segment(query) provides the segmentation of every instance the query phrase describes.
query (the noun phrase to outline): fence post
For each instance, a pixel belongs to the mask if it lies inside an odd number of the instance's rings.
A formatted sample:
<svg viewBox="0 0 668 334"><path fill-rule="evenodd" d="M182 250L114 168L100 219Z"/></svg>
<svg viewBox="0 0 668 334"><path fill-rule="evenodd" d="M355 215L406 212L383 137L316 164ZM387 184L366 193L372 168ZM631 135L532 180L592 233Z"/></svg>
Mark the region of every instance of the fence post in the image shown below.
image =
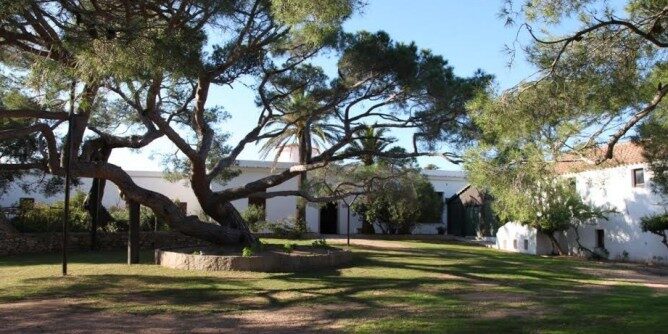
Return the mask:
<svg viewBox="0 0 668 334"><path fill-rule="evenodd" d="M128 200L127 204L129 212L129 224L128 247L128 264L134 264L139 263L139 236L140 214L140 204L132 200Z"/></svg>

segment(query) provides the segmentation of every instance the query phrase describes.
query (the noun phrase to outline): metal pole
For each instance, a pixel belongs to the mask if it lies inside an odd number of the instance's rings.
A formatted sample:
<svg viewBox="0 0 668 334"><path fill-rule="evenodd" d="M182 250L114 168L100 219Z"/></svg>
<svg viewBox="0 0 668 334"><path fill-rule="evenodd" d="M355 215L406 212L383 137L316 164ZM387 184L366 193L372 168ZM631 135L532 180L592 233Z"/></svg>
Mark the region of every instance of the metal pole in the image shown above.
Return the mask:
<svg viewBox="0 0 668 334"><path fill-rule="evenodd" d="M99 225L100 210L101 196L101 179L93 179L95 186L95 204L94 217L92 217L91 224L90 238L91 246L91 251L97 250L97 229Z"/></svg>
<svg viewBox="0 0 668 334"><path fill-rule="evenodd" d="M69 207L71 175L70 167L71 159L71 152L73 124L72 123L74 112L74 106L76 82L74 80L71 85L70 98L70 106L68 118L68 125L67 138L64 150L65 152L64 162L65 176L65 188L64 211L64 218L62 228L62 275L67 276L67 259L68 237Z"/></svg>
<svg viewBox="0 0 668 334"><path fill-rule="evenodd" d="M345 203L347 204L347 246L350 246L350 204Z"/></svg>

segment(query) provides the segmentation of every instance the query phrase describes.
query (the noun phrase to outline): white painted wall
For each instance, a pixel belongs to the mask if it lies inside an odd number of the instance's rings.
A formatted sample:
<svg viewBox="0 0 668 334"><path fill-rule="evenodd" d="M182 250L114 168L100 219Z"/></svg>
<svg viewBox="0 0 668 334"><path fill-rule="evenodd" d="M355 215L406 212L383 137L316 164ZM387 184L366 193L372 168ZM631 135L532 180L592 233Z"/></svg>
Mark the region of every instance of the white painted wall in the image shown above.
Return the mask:
<svg viewBox="0 0 668 334"><path fill-rule="evenodd" d="M610 259L623 259L624 252L628 253L628 260L637 261L668 262L668 247L662 244L659 237L648 232L641 232L640 221L643 216L659 213L663 213L666 209L666 199L652 192L650 184L652 175L645 164L635 164L565 175L565 177L575 177L577 190L582 196L585 202L589 202L595 205L612 208L618 212L608 216L609 220L602 220L591 226L587 226L580 229L581 242L586 247L592 249L596 247L596 229L603 229L605 234L605 247L608 251ZM632 170L639 168L644 168L645 178L645 186L633 187ZM572 237L569 244L575 249Z"/></svg>
<svg viewBox="0 0 668 334"><path fill-rule="evenodd" d="M542 233L540 233L534 228L514 222L508 222L499 228L496 234L495 248L500 250L537 255L545 255L555 253L554 247L548 237ZM560 234L557 239L564 248L566 245L565 237Z"/></svg>
<svg viewBox="0 0 668 334"><path fill-rule="evenodd" d="M177 200L187 203L188 213L196 215L201 213L201 208L194 194L187 181L170 182L164 179L162 172L132 171L127 171L137 184L147 189L164 194L173 200ZM287 168L292 163L282 162L275 163L264 161L240 161L238 167L241 171L240 175L230 180L225 184L215 184L211 187L215 191L230 187L241 186L274 173L274 169ZM465 174L462 172L437 170L424 172L433 185L436 191L443 192L443 202L466 184ZM296 202L295 196L269 198L266 202L266 218L270 221L277 221L294 217ZM27 193L14 184L7 194L0 196L0 207L8 207L14 205L23 197L31 197L40 202L51 202L63 199L61 194L47 198L39 193ZM309 202L306 212L307 225L310 232L319 233L320 229L320 204ZM112 183L108 182L106 187L103 201L105 206L124 206L125 202L121 199L118 188ZM338 234L347 234L348 206L341 200L338 204ZM438 226L446 226L445 221L447 214L444 209L442 222L438 224L418 224L413 234L436 234ZM266 191L289 190L297 190L297 180L294 178L275 187L270 188ZM357 230L361 227L361 221L354 212L350 214L350 234L357 234ZM73 191L87 192L90 187L91 179L81 179L82 184ZM248 199L240 199L232 202L239 211L245 210L248 206ZM351 203L352 198L346 200Z"/></svg>
<svg viewBox="0 0 668 334"><path fill-rule="evenodd" d="M644 163L563 175L568 178L575 177L577 190L585 202L598 206L613 209L618 212L609 215L607 220L601 220L578 229L582 245L592 250L596 249L596 229L604 229L604 242L610 259L623 260L659 262L668 263L668 248L660 242L660 237L640 229L640 221L643 216L664 212L666 199L652 192L650 184L652 175ZM534 254L548 254L552 252L552 245L547 237L537 233L534 229L515 223L507 223L501 227L497 233L496 249ZM571 254L578 254L574 231L568 231L558 239L564 244ZM633 187L632 170L644 167L645 186ZM524 238L530 241L527 251L523 247ZM512 240L518 240L518 249L514 249ZM626 258L623 253L629 254Z"/></svg>

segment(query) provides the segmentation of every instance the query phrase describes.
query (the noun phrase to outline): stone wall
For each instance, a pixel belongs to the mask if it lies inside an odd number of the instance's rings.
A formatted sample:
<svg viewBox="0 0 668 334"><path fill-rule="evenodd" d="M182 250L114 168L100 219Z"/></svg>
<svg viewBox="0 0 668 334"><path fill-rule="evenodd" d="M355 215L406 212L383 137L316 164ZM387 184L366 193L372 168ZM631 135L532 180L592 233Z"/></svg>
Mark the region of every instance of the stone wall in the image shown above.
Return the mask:
<svg viewBox="0 0 668 334"><path fill-rule="evenodd" d="M22 254L59 252L62 248L62 238L60 233L16 233L0 231L0 256ZM174 232L140 232L140 247L143 249L166 248L192 247L203 246L210 247L211 245L205 242ZM97 233L98 246L100 250L116 250L125 249L127 246L128 232L122 233ZM83 251L90 250L90 233L69 233L68 249L74 251Z"/></svg>

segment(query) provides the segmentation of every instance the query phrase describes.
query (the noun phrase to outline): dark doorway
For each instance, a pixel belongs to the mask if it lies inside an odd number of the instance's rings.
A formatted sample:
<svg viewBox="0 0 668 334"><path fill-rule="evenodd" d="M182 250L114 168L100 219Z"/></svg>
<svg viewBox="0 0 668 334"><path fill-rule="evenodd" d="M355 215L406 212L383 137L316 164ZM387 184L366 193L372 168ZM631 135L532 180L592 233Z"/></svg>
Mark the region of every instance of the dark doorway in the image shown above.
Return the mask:
<svg viewBox="0 0 668 334"><path fill-rule="evenodd" d="M337 203L330 202L328 203L320 209L320 234L338 234L338 208Z"/></svg>

